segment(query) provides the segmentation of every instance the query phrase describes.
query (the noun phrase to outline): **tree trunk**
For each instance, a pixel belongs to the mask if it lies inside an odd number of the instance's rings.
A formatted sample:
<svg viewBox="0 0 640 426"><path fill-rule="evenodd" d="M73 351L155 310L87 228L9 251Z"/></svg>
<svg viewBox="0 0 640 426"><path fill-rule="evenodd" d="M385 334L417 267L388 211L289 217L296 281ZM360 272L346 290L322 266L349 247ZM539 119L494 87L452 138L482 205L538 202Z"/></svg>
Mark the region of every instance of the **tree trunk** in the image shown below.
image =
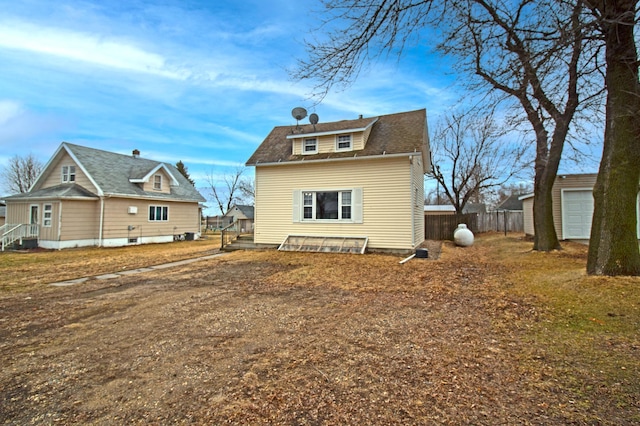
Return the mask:
<svg viewBox="0 0 640 426"><path fill-rule="evenodd" d="M536 173L534 185L533 217L534 221L534 243L533 250L542 251L548 251L561 249L554 223L553 216L552 191L553 184L555 180L556 172L550 172L547 167L540 173Z"/></svg>
<svg viewBox="0 0 640 426"><path fill-rule="evenodd" d="M606 86L608 91L606 109L606 122L603 154L594 191L594 210L587 266L587 274L604 275L640 275L640 254L637 236L637 201L640 178L640 87L638 80L638 60L633 31L634 27L636 0L601 2L598 7L603 19L601 25L605 36L606 50Z"/></svg>

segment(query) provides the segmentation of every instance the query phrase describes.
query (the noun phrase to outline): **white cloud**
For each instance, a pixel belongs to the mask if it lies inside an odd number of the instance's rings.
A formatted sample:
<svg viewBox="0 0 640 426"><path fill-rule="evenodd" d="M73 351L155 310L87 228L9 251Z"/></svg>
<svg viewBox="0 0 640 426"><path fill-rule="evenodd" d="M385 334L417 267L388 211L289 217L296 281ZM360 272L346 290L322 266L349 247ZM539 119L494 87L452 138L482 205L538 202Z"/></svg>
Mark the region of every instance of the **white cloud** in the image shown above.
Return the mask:
<svg viewBox="0 0 640 426"><path fill-rule="evenodd" d="M184 80L190 76L190 72L185 69L176 68L169 65L166 58L158 54L146 51L124 40L112 39L94 34L84 32L76 32L52 27L38 26L18 20L11 21L0 21L0 46L7 48L41 53L89 63L100 66L155 75L171 79Z"/></svg>
<svg viewBox="0 0 640 426"><path fill-rule="evenodd" d="M4 125L14 118L18 116L23 112L23 108L21 104L17 102L9 100L0 100L0 125Z"/></svg>

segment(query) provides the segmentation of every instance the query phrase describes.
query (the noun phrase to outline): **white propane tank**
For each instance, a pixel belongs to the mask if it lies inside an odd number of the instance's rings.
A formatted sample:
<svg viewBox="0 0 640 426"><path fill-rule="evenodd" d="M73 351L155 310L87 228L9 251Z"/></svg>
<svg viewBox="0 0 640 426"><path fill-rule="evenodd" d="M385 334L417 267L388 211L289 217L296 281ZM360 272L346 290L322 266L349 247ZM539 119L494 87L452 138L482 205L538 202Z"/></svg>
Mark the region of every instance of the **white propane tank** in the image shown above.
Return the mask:
<svg viewBox="0 0 640 426"><path fill-rule="evenodd" d="M466 224L459 224L454 232L453 236L455 244L459 246L466 247L471 246L474 241L474 236L471 230L467 228Z"/></svg>

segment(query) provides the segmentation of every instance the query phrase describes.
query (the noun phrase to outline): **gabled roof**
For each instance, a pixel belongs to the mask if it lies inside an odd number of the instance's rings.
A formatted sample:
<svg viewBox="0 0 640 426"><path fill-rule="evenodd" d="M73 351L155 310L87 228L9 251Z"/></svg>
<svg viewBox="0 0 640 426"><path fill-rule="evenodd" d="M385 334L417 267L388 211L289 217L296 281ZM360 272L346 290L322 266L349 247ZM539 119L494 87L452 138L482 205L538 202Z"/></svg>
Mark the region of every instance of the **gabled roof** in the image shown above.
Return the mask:
<svg viewBox="0 0 640 426"><path fill-rule="evenodd" d="M227 214L231 212L234 208L236 208L241 211L242 214L248 219L254 219L254 206L248 205L234 205L227 213Z"/></svg>
<svg viewBox="0 0 640 426"><path fill-rule="evenodd" d="M496 210L500 210L518 211L523 210L523 200L519 198L522 196L519 194L512 194L505 200L501 204L496 207Z"/></svg>
<svg viewBox="0 0 640 426"><path fill-rule="evenodd" d="M173 165L130 155L125 155L63 142L46 166L30 191L41 191L40 185L52 171L50 170L57 158L65 152L69 155L97 189L97 195L136 197L184 201L193 201L204 202L205 200L202 196L193 186ZM137 183L146 181L160 169L164 170L171 179L170 193L153 192L145 191Z"/></svg>
<svg viewBox="0 0 640 426"><path fill-rule="evenodd" d="M316 124L315 126L308 124L297 126L278 126L274 128L245 164L249 165L257 165L304 161L310 161L343 158L358 158L370 156L417 153L428 150L428 136L426 132L426 109L386 115L375 117ZM364 149L350 151L321 153L310 155L292 155L291 137L301 137L331 133L336 134L352 131L361 131L371 126L371 131Z"/></svg>

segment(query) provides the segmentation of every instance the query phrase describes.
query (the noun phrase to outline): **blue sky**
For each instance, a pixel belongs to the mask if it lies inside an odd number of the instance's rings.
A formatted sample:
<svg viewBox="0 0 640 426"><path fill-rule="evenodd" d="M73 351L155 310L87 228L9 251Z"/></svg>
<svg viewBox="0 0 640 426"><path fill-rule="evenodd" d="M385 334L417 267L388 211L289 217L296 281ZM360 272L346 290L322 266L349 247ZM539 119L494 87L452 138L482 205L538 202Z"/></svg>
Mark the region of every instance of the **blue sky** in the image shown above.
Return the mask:
<svg viewBox="0 0 640 426"><path fill-rule="evenodd" d="M426 54L420 62L434 70L427 76L409 57L400 63L394 60L378 62L362 74L357 84L345 91L334 91L315 107L309 96L312 84L292 81L288 72L304 54L303 41L318 22L311 2L295 1L132 1L122 2L25 0L15 3L2 0L0 22L0 161L3 166L11 156L33 153L45 163L62 141L128 154L136 147L144 157L173 163L182 159L199 188L203 186L207 175L223 173L244 163L272 128L277 125L296 124L290 113L293 107L302 106L319 115L322 122L425 108L435 115L454 99L447 70L435 58L430 65Z"/></svg>
<svg viewBox="0 0 640 426"><path fill-rule="evenodd" d="M430 52L430 45L412 49L400 62L393 58L377 61L363 72L355 85L344 91L333 91L316 107L310 97L312 84L292 81L288 72L304 54L303 42L317 25L320 3L284 0L252 1L134 0L130 1L24 0L17 2L0 0L0 131L0 167L12 156L34 153L44 164L62 141L128 154L139 148L143 157L173 163L182 160L206 198L206 176L227 173L243 164L274 126L296 124L290 113L292 108L300 105L317 114L323 122L426 108L430 127L440 115L458 99L448 62Z"/></svg>

